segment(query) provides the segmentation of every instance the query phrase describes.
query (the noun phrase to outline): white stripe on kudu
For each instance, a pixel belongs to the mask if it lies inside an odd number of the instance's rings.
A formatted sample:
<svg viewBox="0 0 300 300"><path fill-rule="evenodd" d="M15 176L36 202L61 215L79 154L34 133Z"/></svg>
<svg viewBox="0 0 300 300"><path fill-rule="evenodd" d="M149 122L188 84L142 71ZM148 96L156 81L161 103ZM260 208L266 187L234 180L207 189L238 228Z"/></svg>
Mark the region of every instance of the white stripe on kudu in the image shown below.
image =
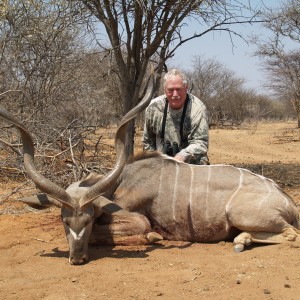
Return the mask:
<svg viewBox="0 0 300 300"><path fill-rule="evenodd" d="M227 203L226 208L225 206L225 211L229 211L228 210L230 207L231 202L237 194L239 191L243 186L242 181L243 183L243 174L242 169L238 169L240 173L238 188L233 192L230 198Z"/></svg>
<svg viewBox="0 0 300 300"><path fill-rule="evenodd" d="M178 185L182 184L181 183L180 181L181 179L179 175L178 163L177 165L176 163L175 168L175 175L173 189L172 209L173 213L173 218L175 222L176 220L176 211L177 193Z"/></svg>
<svg viewBox="0 0 300 300"><path fill-rule="evenodd" d="M208 205L209 189L209 185L211 173L211 166L209 166L208 171L207 177L206 192L206 198L205 202L206 204L205 206L207 209ZM208 217L208 211L206 208L206 220Z"/></svg>
<svg viewBox="0 0 300 300"><path fill-rule="evenodd" d="M268 200L271 194L271 188L269 182L268 182L264 179L263 181L266 187L266 189L268 192L261 200L259 204L259 207L261 207L264 202Z"/></svg>
<svg viewBox="0 0 300 300"><path fill-rule="evenodd" d="M188 200L189 198L189 204L191 216L192 225L194 223L193 220L193 196L194 198L193 191L194 176L193 167L192 169L190 165L189 164L190 174L191 172L190 180L189 191L189 195Z"/></svg>

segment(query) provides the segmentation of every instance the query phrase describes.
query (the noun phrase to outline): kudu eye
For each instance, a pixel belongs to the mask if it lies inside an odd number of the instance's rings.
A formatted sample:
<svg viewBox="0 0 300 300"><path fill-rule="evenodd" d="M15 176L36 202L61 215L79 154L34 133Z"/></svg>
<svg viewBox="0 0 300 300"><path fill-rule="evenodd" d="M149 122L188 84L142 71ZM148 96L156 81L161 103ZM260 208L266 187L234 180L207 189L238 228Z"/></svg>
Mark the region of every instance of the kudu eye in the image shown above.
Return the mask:
<svg viewBox="0 0 300 300"><path fill-rule="evenodd" d="M70 221L66 218L61 217L63 223L68 227L70 227Z"/></svg>

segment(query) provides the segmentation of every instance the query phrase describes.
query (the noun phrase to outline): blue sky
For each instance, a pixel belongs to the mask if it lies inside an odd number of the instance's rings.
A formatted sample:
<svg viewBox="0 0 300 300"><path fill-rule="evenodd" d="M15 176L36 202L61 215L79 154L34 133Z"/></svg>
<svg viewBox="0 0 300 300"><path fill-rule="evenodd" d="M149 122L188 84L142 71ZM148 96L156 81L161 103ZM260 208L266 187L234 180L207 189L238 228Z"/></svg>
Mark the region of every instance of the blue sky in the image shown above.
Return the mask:
<svg viewBox="0 0 300 300"><path fill-rule="evenodd" d="M225 33L215 32L211 32L200 38L191 41L179 48L171 62L171 64L179 68L187 69L191 67L193 56L198 55L207 59L213 58L214 59L235 72L238 77L244 78L245 82L245 87L254 89L259 93L268 93L263 87L263 82L266 76L266 75L261 68L259 58L253 56L253 54L256 49L255 45L248 44L241 39L237 38L234 39L234 49L231 43L229 36ZM260 24L254 25L240 25L236 28L237 32L242 33L245 37L252 34L252 33L267 34L267 30L265 32ZM277 7L281 1L273 0L263 0L266 6L271 7ZM253 5L257 4L261 0L250 0ZM194 32L193 27L190 31Z"/></svg>

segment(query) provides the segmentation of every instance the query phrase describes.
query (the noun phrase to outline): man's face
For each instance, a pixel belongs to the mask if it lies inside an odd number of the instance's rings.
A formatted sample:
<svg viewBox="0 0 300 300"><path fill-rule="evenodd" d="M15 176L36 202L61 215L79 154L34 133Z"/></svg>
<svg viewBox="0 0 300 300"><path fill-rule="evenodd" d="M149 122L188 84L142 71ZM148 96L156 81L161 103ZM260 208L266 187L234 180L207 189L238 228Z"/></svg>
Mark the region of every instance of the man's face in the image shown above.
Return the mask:
<svg viewBox="0 0 300 300"><path fill-rule="evenodd" d="M165 86L165 93L171 109L175 109L176 110L182 108L185 102L187 93L187 84L185 87L184 85L181 78L178 76L171 76L171 77L167 79Z"/></svg>

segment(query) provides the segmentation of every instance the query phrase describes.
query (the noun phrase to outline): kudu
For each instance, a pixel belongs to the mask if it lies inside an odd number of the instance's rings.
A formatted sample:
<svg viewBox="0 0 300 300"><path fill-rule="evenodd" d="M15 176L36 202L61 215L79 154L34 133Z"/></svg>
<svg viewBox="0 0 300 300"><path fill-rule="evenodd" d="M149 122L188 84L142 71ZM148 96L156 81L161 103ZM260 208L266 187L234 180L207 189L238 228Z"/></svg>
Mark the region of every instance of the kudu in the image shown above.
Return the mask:
<svg viewBox="0 0 300 300"><path fill-rule="evenodd" d="M17 126L22 134L25 167L30 177L45 194L23 199L26 203L41 204L51 204L62 206L61 214L70 248L70 264L79 264L87 261L88 242L100 244L127 244L152 243L164 238L170 240L178 240L194 242L214 242L233 239L234 249L239 252L252 243L278 243L299 240L299 213L295 203L271 180L244 169L226 165L209 165L197 166L179 162L174 159L158 153L143 153L126 163L124 155L124 139L127 122L146 106L151 94L124 117L117 131L115 141L117 157L115 166L112 171L102 178L96 175L89 175L85 180L73 184L65 191L42 176L35 170L33 162L33 143L29 133L22 123L3 110L0 111L0 115Z"/></svg>

